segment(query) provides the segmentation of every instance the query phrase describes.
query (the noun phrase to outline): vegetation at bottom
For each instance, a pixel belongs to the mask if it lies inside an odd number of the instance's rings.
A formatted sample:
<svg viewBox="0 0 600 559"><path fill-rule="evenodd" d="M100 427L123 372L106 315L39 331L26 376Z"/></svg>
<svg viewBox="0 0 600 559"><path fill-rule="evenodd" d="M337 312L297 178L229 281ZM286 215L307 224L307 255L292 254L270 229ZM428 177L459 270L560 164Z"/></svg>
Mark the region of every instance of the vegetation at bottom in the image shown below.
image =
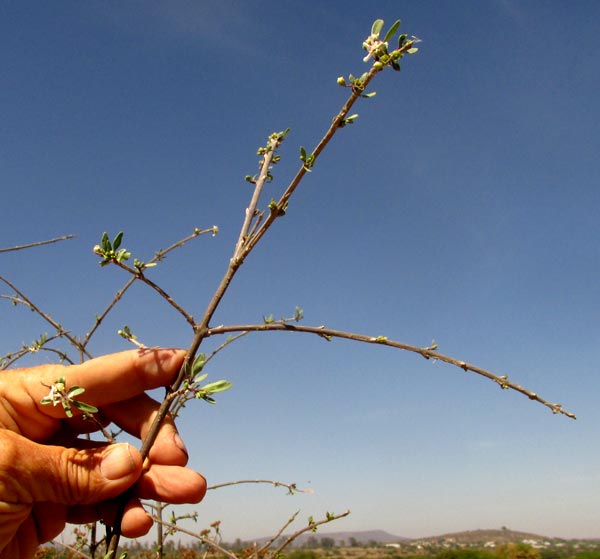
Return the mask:
<svg viewBox="0 0 600 559"><path fill-rule="evenodd" d="M320 547L293 549L281 555L278 559L600 559L600 541L586 540L584 544L574 541L565 541L560 545L538 550L530 545L522 543L512 543L500 545L493 549L480 549L476 548L435 550L431 549L414 550L410 552L383 545L374 545L346 547L335 547L331 538L323 537L316 542ZM186 545L170 541L165 544L162 552L164 559L214 559L219 555L206 549L200 544ZM35 555L35 559L77 559L82 556L78 551L53 546L40 548ZM157 545L130 544L122 546L127 555L127 559L155 559L158 555ZM237 546L234 544L230 546L232 550Z"/></svg>

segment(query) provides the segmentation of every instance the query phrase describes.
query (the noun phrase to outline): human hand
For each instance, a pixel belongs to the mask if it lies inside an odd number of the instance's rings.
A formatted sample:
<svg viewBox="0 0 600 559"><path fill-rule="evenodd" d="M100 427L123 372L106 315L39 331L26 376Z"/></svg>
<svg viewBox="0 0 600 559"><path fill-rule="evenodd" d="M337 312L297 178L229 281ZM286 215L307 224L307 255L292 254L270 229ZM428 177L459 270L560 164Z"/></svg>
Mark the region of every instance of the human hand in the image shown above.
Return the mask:
<svg viewBox="0 0 600 559"><path fill-rule="evenodd" d="M114 523L117 507L115 497L134 486L122 520L122 534L127 537L137 537L149 532L153 522L141 506L139 499L155 499L170 503L198 503L206 492L206 482L201 475L185 467L188 458L186 449L171 419L165 420L144 466L138 450L126 443L110 445L78 438L82 434L96 431L99 424L82 418L78 410L73 408L74 417L67 419L62 406L41 405L40 401L59 377L66 377L67 388L76 385L87 389L80 399L98 408L95 416L104 426L112 422L134 436L143 440L160 405L144 393L148 390L168 385L178 372L185 354L182 350L149 349L128 351L105 356L72 366L48 365L0 372L0 559L30 559L39 545L57 536L68 523L86 523L102 520L109 524Z"/></svg>

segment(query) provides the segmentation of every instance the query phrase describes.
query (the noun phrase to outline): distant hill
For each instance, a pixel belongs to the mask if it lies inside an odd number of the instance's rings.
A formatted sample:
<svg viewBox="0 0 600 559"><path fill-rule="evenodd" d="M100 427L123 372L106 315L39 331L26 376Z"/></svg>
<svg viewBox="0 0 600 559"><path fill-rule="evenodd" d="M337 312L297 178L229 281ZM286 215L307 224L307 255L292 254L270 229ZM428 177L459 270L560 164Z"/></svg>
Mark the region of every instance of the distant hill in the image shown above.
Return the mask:
<svg viewBox="0 0 600 559"><path fill-rule="evenodd" d="M452 540L458 543L468 544L482 542L493 542L498 544L520 542L524 540L553 540L553 538L536 534L505 529L479 529L445 534L423 538L416 538L416 540L424 542L433 543L439 542L445 540Z"/></svg>
<svg viewBox="0 0 600 559"><path fill-rule="evenodd" d="M409 541L409 538L394 535L382 530L356 531L324 532L319 530L315 533L310 532L300 535L293 543L293 547L300 547L307 543L310 538L316 538L318 542L323 538L332 538L335 542L335 546L345 545L348 546L353 538L359 545L366 545L373 542L381 544ZM270 538L261 538L255 541L260 545Z"/></svg>
<svg viewBox="0 0 600 559"><path fill-rule="evenodd" d="M293 542L293 547L301 547L307 544L310 540L319 542L323 538L333 539L336 546L350 546L353 540L359 545L364 546L371 544L390 544L394 543L410 545L420 544L447 547L447 544L456 544L467 547L479 544L484 544L492 542L497 545L508 543L516 543L525 541L546 542L553 544L568 540L503 528L501 529L481 529L457 532L419 538L409 538L392 534L382 530L354 531L327 532L319 531L315 533L310 532L302 534ZM261 538L255 542L261 545L271 538Z"/></svg>

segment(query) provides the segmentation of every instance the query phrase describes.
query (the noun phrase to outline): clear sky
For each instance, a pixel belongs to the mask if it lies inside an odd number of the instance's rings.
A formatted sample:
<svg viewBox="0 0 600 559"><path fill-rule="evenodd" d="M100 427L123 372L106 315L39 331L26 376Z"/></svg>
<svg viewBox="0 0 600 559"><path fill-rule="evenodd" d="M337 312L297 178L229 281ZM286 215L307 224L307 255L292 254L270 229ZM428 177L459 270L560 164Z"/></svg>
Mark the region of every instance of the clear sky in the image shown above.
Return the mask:
<svg viewBox="0 0 600 559"><path fill-rule="evenodd" d="M198 509L202 528L220 518L225 539L260 537L274 532L298 508L301 518L352 509L352 516L328 527L332 530L382 529L406 537L502 526L554 536L599 537L600 488L598 347L600 343L600 214L599 3L519 0L266 2L246 1L64 2L3 2L0 8L0 177L2 192L1 248L72 233L78 238L57 245L0 255L0 271L74 334L83 335L127 278L118 268L100 268L92 251L103 231L125 231L124 245L142 260L198 228L219 225L220 235L201 237L168 258L151 276L196 316L201 315L229 260L251 191L243 176L256 172L256 149L272 131L292 128L262 207L286 185L298 163L299 146L313 147L347 97L335 78L366 71L361 45L374 19L402 20L401 30L422 39L419 54L403 60L401 74L386 73L372 85L378 96L358 103L359 120L341 131L293 199L289 209L239 273L213 324L260 322L263 315L287 316L302 306L306 322L427 346L435 339L442 352L507 376L578 414L575 422L472 374L391 349L289 334L254 334L237 343L210 364L210 377L232 379L235 389L220 396L218 406L188 405L180 422L194 466L213 483L257 477L295 483L315 493L290 497L270 487L229 488L210 493ZM192 334L182 318L141 284L131 290L89 347L95 355L129 348L115 331L127 323L147 345L187 346ZM51 329L28 311L0 302L0 347L3 354ZM27 363L47 362L53 355L39 353Z"/></svg>

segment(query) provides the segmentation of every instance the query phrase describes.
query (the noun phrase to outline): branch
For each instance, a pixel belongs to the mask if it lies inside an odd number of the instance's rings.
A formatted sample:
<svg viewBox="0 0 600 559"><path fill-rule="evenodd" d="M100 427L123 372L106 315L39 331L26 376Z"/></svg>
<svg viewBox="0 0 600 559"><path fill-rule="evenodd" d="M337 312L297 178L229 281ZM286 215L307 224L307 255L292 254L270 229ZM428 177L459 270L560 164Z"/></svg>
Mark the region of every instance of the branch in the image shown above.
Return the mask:
<svg viewBox="0 0 600 559"><path fill-rule="evenodd" d="M52 540L52 543L60 545L71 552L72 553L76 554L76 556L86 559L92 559L90 556L84 553L80 550L68 544L61 541L56 540Z"/></svg>
<svg viewBox="0 0 600 559"><path fill-rule="evenodd" d="M256 214L258 202L265 183L269 177L269 171L276 150L281 140L277 135L272 135L269 139L262 162L260 172L255 184L254 191L249 205L246 211L245 217L235 249L233 258L235 259L240 256L242 249L248 238L248 233L253 220Z"/></svg>
<svg viewBox="0 0 600 559"><path fill-rule="evenodd" d="M92 328L88 332L85 336L82 345L85 348L96 331L109 313L116 305L121 299L125 293L135 282L137 278L133 277L128 280L128 282L116 293L111 302L101 314L96 316L96 320Z"/></svg>
<svg viewBox="0 0 600 559"><path fill-rule="evenodd" d="M59 337L65 337L76 349L89 358L92 357L82 344L72 336L58 323L48 314L44 312L38 307L26 296L19 290L18 290L14 284L4 277L0 275L0 281L4 283L12 289L19 297L18 302L28 307L35 312L50 324L56 331Z"/></svg>
<svg viewBox="0 0 600 559"><path fill-rule="evenodd" d="M153 289L168 303L179 312L192 327L195 325L194 318L184 309L167 293L158 285L144 275L143 271L131 267L114 259L113 263L132 275L134 279L141 281Z"/></svg>
<svg viewBox="0 0 600 559"><path fill-rule="evenodd" d="M188 535L200 541L231 559L238 559L236 555L210 539L192 531L161 519L154 515L150 515L153 521L161 523L165 527L176 532Z"/></svg>
<svg viewBox="0 0 600 559"><path fill-rule="evenodd" d="M276 557L290 544L302 534L309 531L315 531L318 526L334 521L347 516L350 514L350 510L346 510L346 511L337 515L332 514L328 513L325 519L316 522L312 521L305 527L299 530L287 538L285 542L274 551Z"/></svg>
<svg viewBox="0 0 600 559"><path fill-rule="evenodd" d="M284 487L288 489L288 494L301 493L313 493L312 489L305 489L307 490L298 489L295 483L289 484L272 480L254 479L256 480L238 480L214 485L207 487L207 490L214 490L225 487L242 484L270 484L276 487Z"/></svg>
<svg viewBox="0 0 600 559"><path fill-rule="evenodd" d="M549 402L530 390L508 380L507 376L498 376L486 370L461 360L441 354L435 351L435 347L423 348L387 339L384 335L376 337L326 328L322 326L315 327L277 323L261 324L253 324L211 327L207 332L207 337L215 335L236 332L256 332L275 331L298 332L314 334L328 339L333 338L340 338L367 343L383 345L419 354L426 359L432 359L444 362L485 377L495 382L503 389L511 389L523 394L531 400L536 401L549 408L554 414L561 414L576 420L576 415L563 409L561 405Z"/></svg>
<svg viewBox="0 0 600 559"><path fill-rule="evenodd" d="M49 244L71 239L76 237L72 234L43 241L35 242L33 243L6 248L0 248L0 253L2 253L36 247Z"/></svg>
<svg viewBox="0 0 600 559"><path fill-rule="evenodd" d="M282 535L286 528L294 522L298 515L300 511L298 510L287 520L276 534L266 542L263 546L256 550L255 554L257 557L259 556L271 547L272 544Z"/></svg>
<svg viewBox="0 0 600 559"><path fill-rule="evenodd" d="M204 229L195 228L193 233L174 243L167 248L158 250L153 258L149 260L145 265L154 264L162 260L172 251L183 246L190 241L201 235L212 233L213 236L218 233L219 228L216 225L212 227ZM82 346L86 347L92 337L102 322L123 296L128 289L133 285L138 278L135 273L120 290L115 295L112 301L102 313L96 317L96 322L85 337ZM185 315L187 321L187 315Z"/></svg>

